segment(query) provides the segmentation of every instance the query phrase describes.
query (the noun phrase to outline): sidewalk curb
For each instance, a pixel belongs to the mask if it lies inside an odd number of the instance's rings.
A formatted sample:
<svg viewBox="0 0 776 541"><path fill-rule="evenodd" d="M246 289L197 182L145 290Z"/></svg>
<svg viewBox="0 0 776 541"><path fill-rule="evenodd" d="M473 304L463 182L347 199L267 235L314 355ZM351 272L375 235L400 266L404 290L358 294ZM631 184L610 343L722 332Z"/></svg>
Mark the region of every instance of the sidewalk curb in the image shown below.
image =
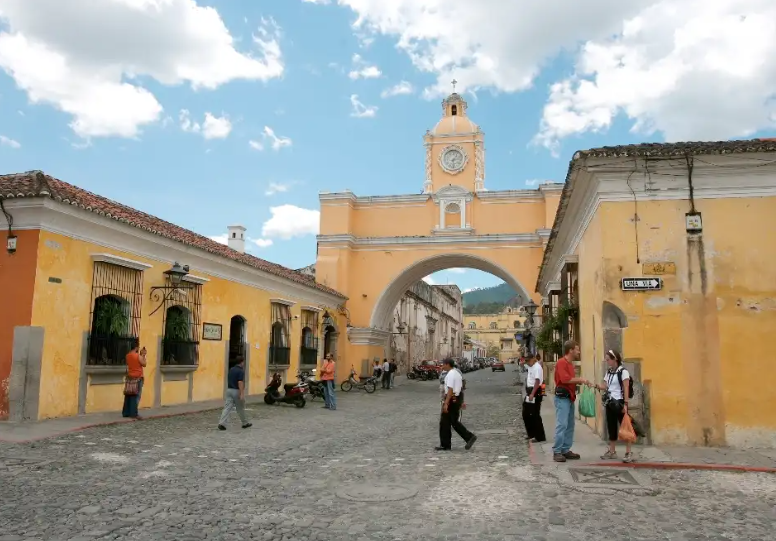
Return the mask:
<svg viewBox="0 0 776 541"><path fill-rule="evenodd" d="M656 462L635 462L631 463L609 462L599 462L586 464L584 466L597 467L618 467L640 469L687 470L720 471L726 471L744 473L767 473L776 474L776 468L725 464L706 464L684 463Z"/></svg>

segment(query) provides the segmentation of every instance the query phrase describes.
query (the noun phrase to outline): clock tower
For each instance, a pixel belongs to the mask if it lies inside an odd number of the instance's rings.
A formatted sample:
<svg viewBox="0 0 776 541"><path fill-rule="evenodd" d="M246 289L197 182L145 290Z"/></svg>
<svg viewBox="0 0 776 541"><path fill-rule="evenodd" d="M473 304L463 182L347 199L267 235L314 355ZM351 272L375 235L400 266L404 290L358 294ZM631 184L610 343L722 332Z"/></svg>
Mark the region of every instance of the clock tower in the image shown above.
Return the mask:
<svg viewBox="0 0 776 541"><path fill-rule="evenodd" d="M463 189L470 193L475 193L484 190L484 135L479 126L470 120L467 113L468 104L458 93L452 92L442 103L442 117L433 129L426 132L424 142L426 151L424 193L438 193L443 187L455 186Z"/></svg>

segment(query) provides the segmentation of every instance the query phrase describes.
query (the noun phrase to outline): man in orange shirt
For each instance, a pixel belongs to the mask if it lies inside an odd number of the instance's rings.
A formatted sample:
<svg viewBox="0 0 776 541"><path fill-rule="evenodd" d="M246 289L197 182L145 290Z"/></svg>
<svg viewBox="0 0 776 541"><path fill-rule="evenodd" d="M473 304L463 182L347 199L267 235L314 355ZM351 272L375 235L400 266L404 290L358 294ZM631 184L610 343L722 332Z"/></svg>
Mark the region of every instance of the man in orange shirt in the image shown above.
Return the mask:
<svg viewBox="0 0 776 541"><path fill-rule="evenodd" d="M556 414L556 421L555 436L553 448L553 461L562 462L579 459L580 455L571 451L573 442L575 423L575 410L574 405L576 397L576 385L581 384L589 385L590 381L577 377L573 363L580 359L580 347L574 340L569 340L563 345L564 355L557 362L554 375L555 389L554 401Z"/></svg>
<svg viewBox="0 0 776 541"><path fill-rule="evenodd" d="M334 383L335 375L335 364L332 354L327 354L323 365L321 379L324 383L324 397L325 403L324 407L330 410L336 410L336 400Z"/></svg>
<svg viewBox="0 0 776 541"><path fill-rule="evenodd" d="M138 411L144 380L144 374L143 370L146 365L146 349L145 347L138 351L139 346L137 343L125 357L127 368L127 373L126 377L130 379L138 379L138 391L137 395L124 397L124 403L122 412L122 416L131 418L140 419Z"/></svg>

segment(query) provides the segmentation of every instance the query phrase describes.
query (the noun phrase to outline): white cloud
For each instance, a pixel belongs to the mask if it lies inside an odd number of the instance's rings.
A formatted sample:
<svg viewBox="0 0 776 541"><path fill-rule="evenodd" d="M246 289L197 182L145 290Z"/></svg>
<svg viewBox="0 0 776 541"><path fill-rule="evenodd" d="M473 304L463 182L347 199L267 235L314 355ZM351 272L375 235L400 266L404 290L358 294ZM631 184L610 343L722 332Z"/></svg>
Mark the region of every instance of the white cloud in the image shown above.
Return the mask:
<svg viewBox="0 0 776 541"><path fill-rule="evenodd" d="M458 92L488 88L503 92L516 92L530 88L543 67L561 53L579 54L575 75L552 86L536 142L554 149L560 139L577 133L606 130L621 113L631 119L635 130L645 133L661 132L666 139L720 139L746 135L776 126L776 100L772 100L776 79L776 4L771 0L589 0L550 0L530 3L523 0L482 0L476 4L463 0L339 0L358 15L353 33L368 33L392 36L418 69L436 76L436 83L425 90L426 97L449 93L451 79L458 79Z"/></svg>
<svg viewBox="0 0 776 541"><path fill-rule="evenodd" d="M322 5L326 5L330 4L331 0L302 0L304 4L305 3L309 3Z"/></svg>
<svg viewBox="0 0 776 541"><path fill-rule="evenodd" d="M422 280L428 284L431 285L436 285L436 283L432 276L430 275L425 277Z"/></svg>
<svg viewBox="0 0 776 541"><path fill-rule="evenodd" d="M292 146L292 140L288 137L280 136L276 136L275 132L270 127L266 126L264 128L264 135L265 139L269 140L272 150L278 151L284 147L288 147Z"/></svg>
<svg viewBox="0 0 776 541"><path fill-rule="evenodd" d="M348 75L352 80L377 78L381 77L382 73L380 69L377 66L369 64L363 60L361 56L355 53L352 58L353 67Z"/></svg>
<svg viewBox="0 0 776 541"><path fill-rule="evenodd" d="M9 147L13 149L17 149L21 148L21 144L17 141L4 135L0 135L0 146L5 146Z"/></svg>
<svg viewBox="0 0 776 541"><path fill-rule="evenodd" d="M367 106L360 102L357 94L350 95L350 100L352 107L351 115L350 116L358 118L370 118L375 116L377 112L378 108L377 106Z"/></svg>
<svg viewBox="0 0 776 541"><path fill-rule="evenodd" d="M206 139L224 139L231 133L232 127L231 121L226 116L218 117L206 111L204 120L201 124L191 120L190 112L184 108L179 114L179 118L181 129L186 132L200 134Z"/></svg>
<svg viewBox="0 0 776 541"><path fill-rule="evenodd" d="M277 238L287 240L292 238L310 235L317 235L319 231L320 211L301 208L293 205L282 205L275 207L271 207L270 212L272 216L263 224L262 231L262 237L270 239Z"/></svg>
<svg viewBox="0 0 776 541"><path fill-rule="evenodd" d="M525 185L528 186L534 186L538 185L541 181L538 179L530 179L525 181Z"/></svg>
<svg viewBox="0 0 776 541"><path fill-rule="evenodd" d="M381 94L381 98L386 98L401 95L405 95L412 94L415 90L412 84L406 81L401 81L401 82L391 87L384 90Z"/></svg>
<svg viewBox="0 0 776 541"><path fill-rule="evenodd" d="M255 140L249 140L249 146L253 149L258 151L262 151L264 150L264 146L262 142Z"/></svg>
<svg viewBox="0 0 776 541"><path fill-rule="evenodd" d="M536 141L556 151L559 139L578 133L603 131L610 127L617 115L622 113L632 121L632 131L647 134L661 132L667 141L690 140L715 140L748 136L759 130L776 127L776 103L773 99L776 82L776 3L768 0L685 0L681 2L665 0L647 8L637 16L624 22L620 33L611 38L586 43L579 58L575 75L553 85Z"/></svg>
<svg viewBox="0 0 776 541"><path fill-rule="evenodd" d="M193 89L213 89L236 79L264 81L282 76L284 68L278 41L279 29L273 20L264 20L253 39L253 50L242 53L235 50L235 41L214 7L198 6L195 0L70 0L66 2L59 0L3 0L0 6L0 19L8 29L0 33L0 68L10 75L33 103L47 103L70 115L72 131L83 138L111 136L136 137L143 126L159 120L164 109L153 94L141 85L144 79L152 79L163 85L189 84Z"/></svg>
<svg viewBox="0 0 776 541"><path fill-rule="evenodd" d="M273 240L260 238L261 239L255 239L247 236L247 241L254 244L260 248L265 248L273 245ZM210 236L209 238L214 241L224 245L228 245L228 234L222 234L220 235Z"/></svg>
<svg viewBox="0 0 776 541"><path fill-rule="evenodd" d="M267 196L271 196L278 193L284 193L289 191L291 187L290 183L285 184L281 183L270 182L267 189L264 194Z"/></svg>
<svg viewBox="0 0 776 541"><path fill-rule="evenodd" d="M273 245L273 241L270 239L249 239L251 238L247 239L251 242L252 242L258 246L260 248L264 248L269 247Z"/></svg>

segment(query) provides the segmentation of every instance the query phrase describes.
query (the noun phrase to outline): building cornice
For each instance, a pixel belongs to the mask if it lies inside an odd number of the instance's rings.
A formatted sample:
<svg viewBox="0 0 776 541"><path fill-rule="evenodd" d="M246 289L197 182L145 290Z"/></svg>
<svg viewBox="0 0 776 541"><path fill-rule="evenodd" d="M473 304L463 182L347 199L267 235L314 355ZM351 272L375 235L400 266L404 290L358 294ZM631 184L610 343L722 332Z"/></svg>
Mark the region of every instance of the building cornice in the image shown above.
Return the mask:
<svg viewBox="0 0 776 541"><path fill-rule="evenodd" d="M15 230L42 230L90 243L111 250L136 255L144 259L169 265L177 261L211 277L239 283L246 286L296 298L311 304L334 306L342 304L342 298L263 271L172 240L72 205L66 205L47 198L21 198L5 200L6 210L13 211Z"/></svg>
<svg viewBox="0 0 776 541"><path fill-rule="evenodd" d="M348 327L347 332L348 338L351 344L356 345L373 345L380 346L387 343L391 335L390 331L373 328L355 327Z"/></svg>
<svg viewBox="0 0 776 541"><path fill-rule="evenodd" d="M92 260L96 262L102 262L111 264L131 269L142 271L153 267L153 265L148 264L138 261L105 253L93 253L91 256Z"/></svg>
<svg viewBox="0 0 776 541"><path fill-rule="evenodd" d="M689 200L690 190L687 180L687 170L684 160L668 159L647 162L642 158L587 158L583 157L571 161L566 188L563 195L536 286L537 292L547 291L548 282L559 280L565 256L574 254L599 205L609 202L640 202ZM776 168L768 162L776 162L773 153L705 155L693 165L693 196L695 200L729 198L776 197Z"/></svg>
<svg viewBox="0 0 776 541"><path fill-rule="evenodd" d="M500 234L484 235L469 235L463 234L445 236L399 237L356 237L352 235L317 235L318 245L346 245L353 248L365 247L388 246L470 244L507 244L534 245L541 242L540 234L532 233Z"/></svg>
<svg viewBox="0 0 776 541"><path fill-rule="evenodd" d="M284 306L293 307L296 303L297 302L291 300L280 298L271 298L269 303L275 304L286 305Z"/></svg>

